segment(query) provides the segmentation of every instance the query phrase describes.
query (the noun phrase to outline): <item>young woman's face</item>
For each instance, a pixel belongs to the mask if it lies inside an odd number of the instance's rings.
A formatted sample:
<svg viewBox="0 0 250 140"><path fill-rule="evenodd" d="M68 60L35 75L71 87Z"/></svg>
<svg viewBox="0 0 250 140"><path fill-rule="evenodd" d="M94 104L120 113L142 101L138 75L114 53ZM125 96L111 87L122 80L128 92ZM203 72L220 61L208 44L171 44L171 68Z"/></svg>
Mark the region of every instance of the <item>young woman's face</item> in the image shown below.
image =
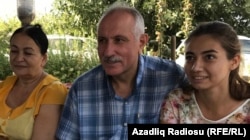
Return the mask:
<svg viewBox="0 0 250 140"><path fill-rule="evenodd" d="M26 35L22 33L17 33L19 34L14 35L10 42L10 61L11 67L13 71L17 76L21 76L28 77L36 76L36 74L41 72L42 70L43 72L43 68L46 63L47 59L47 56L41 54L40 49L34 41L33 39Z"/></svg>
<svg viewBox="0 0 250 140"><path fill-rule="evenodd" d="M221 45L221 43L217 40L208 35L201 35L201 36L193 38L190 42L186 47L185 52L185 63L184 68L188 78L193 87L199 90L204 90L210 89L215 87L228 86L229 77L230 71L236 68L239 64L239 57L235 57L234 59L230 60L229 61L226 55L226 52Z"/></svg>

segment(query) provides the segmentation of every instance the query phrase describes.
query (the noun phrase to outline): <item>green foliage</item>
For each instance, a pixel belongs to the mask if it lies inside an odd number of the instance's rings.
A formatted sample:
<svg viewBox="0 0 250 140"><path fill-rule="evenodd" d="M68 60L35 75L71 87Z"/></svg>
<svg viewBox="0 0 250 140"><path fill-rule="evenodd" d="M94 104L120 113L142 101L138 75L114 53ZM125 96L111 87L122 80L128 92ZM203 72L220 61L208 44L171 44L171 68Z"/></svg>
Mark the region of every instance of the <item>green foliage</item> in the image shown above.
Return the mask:
<svg viewBox="0 0 250 140"><path fill-rule="evenodd" d="M233 26L239 34L250 36L250 32L248 29L250 26L250 15L249 8L250 4L249 0L215 0L211 1L197 0L190 0L193 6L192 10L193 16L193 25L197 25L200 22L215 20L226 22Z"/></svg>
<svg viewBox="0 0 250 140"><path fill-rule="evenodd" d="M97 24L99 18L104 10L108 5L112 3L117 0L107 0L103 1L97 0L55 0L54 7L55 5L55 10L53 10L53 14L56 17L62 19L59 21L65 22L64 24L58 23L60 25L57 25L59 28L65 30L65 28L70 29L76 29L76 31L80 31L80 36L86 36L84 37L95 36L96 34L96 22ZM71 35L73 34L71 33L67 33Z"/></svg>
<svg viewBox="0 0 250 140"><path fill-rule="evenodd" d="M62 81L66 83L70 83L74 81L74 79L75 79L83 73L87 71L95 66L99 64L99 61L96 49L91 46L95 43L91 42L86 42L82 48L80 48L77 46L69 46L61 44L60 48L56 48L55 46L50 46L48 52L48 61L45 68L45 71L57 77Z"/></svg>
<svg viewBox="0 0 250 140"><path fill-rule="evenodd" d="M20 26L20 22L18 22L17 18L12 18L12 19L5 21L7 20L1 20L0 25L0 80L4 79L7 76L12 74L12 71L10 67L8 55L9 53L9 39L11 34L14 30L16 27Z"/></svg>
<svg viewBox="0 0 250 140"><path fill-rule="evenodd" d="M8 55L9 52L7 51L10 50L6 47L1 46L0 49L0 61L1 59L0 64L0 80L6 79L4 78L8 75L11 75L12 73L12 71L10 67Z"/></svg>
<svg viewBox="0 0 250 140"><path fill-rule="evenodd" d="M249 0L213 0L215 1L207 0L136 0L125 0L130 4L139 10L142 14L145 20L146 30L150 37L150 40L154 40L158 42L158 56L163 57L169 58L169 53L164 50L170 50L171 42L171 36L175 35L177 43L176 44L180 43L180 40L186 37L191 30L200 22L212 20L218 20L227 22L235 28L239 34L250 36L250 31L246 29L248 29L250 25L250 14L249 10L250 4ZM77 29L83 33L82 35L86 36L91 35L91 36L95 35L96 27L98 20L105 8L116 0L108 0L104 1L96 0L55 0L55 6L57 10L54 12L57 17L61 17L65 19L70 19L65 22L66 24L60 28L64 29L68 27L68 29ZM149 48L146 50L150 50L153 48Z"/></svg>

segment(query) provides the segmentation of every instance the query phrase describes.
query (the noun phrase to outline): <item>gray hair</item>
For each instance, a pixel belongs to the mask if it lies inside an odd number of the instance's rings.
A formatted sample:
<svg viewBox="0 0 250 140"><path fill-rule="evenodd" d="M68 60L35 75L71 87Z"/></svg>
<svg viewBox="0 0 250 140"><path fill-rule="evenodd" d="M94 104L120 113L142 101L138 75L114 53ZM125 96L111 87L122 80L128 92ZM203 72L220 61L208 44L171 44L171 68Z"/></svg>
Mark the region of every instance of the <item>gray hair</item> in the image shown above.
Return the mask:
<svg viewBox="0 0 250 140"><path fill-rule="evenodd" d="M97 30L99 30L99 25L105 17L112 13L116 11L124 11L131 14L134 18L135 19L134 34L137 39L139 39L140 35L145 33L145 28L144 19L141 14L136 8L132 7L130 7L127 3L123 2L116 2L112 4L103 14L99 20L97 26Z"/></svg>

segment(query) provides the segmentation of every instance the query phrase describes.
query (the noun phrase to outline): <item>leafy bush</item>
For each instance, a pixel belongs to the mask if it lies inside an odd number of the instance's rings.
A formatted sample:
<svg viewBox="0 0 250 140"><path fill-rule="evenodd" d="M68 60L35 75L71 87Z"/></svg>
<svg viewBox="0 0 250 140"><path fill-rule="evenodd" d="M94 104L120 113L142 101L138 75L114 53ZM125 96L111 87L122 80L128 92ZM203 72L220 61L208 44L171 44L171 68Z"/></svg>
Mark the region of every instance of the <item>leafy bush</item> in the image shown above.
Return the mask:
<svg viewBox="0 0 250 140"><path fill-rule="evenodd" d="M12 19L7 20L9 21L1 20L0 21L0 80L7 78L5 77L12 74L12 71L10 67L9 60L8 56L7 56L9 53L9 39L11 34L14 30L16 28L21 25L18 24L20 24L16 18Z"/></svg>
<svg viewBox="0 0 250 140"><path fill-rule="evenodd" d="M90 69L99 64L99 61L96 49L94 48L93 43L89 46L90 41L89 43L85 43L83 47L81 48L76 47L78 46L67 46L63 44L59 47L61 48L57 48L54 46L50 46L48 52L48 59L49 59L45 68L45 71L59 78L62 82L67 83L71 83L79 76L83 73Z"/></svg>
<svg viewBox="0 0 250 140"><path fill-rule="evenodd" d="M8 48L5 46L1 46L0 49L0 80L6 79L5 78L5 77L12 74L12 71L10 67L9 60L8 55L7 57L8 52Z"/></svg>

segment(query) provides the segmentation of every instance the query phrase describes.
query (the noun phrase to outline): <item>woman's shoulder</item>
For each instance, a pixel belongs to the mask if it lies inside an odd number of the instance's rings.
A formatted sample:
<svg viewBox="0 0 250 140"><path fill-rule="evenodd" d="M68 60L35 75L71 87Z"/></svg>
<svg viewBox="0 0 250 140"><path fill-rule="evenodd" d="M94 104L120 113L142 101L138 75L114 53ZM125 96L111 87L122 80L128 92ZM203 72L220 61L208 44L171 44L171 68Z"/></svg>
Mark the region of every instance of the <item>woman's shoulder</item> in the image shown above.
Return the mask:
<svg viewBox="0 0 250 140"><path fill-rule="evenodd" d="M56 77L50 74L47 74L49 75L45 75L47 76L42 80L38 89L40 93L44 91L46 93L61 94L65 95L68 91L67 87Z"/></svg>
<svg viewBox="0 0 250 140"><path fill-rule="evenodd" d="M1 81L4 82L16 82L14 81L18 78L17 77L16 75L9 75L11 76L7 76L4 80Z"/></svg>
<svg viewBox="0 0 250 140"><path fill-rule="evenodd" d="M50 74L47 74L43 80L42 80L40 84L44 85L42 86L55 85L63 85L66 86L62 83L64 82L60 82L62 81L58 78Z"/></svg>
<svg viewBox="0 0 250 140"><path fill-rule="evenodd" d="M12 86L15 82L17 79L18 78L14 75L10 75L12 76L7 76L4 80L0 81L0 88L4 86Z"/></svg>
<svg viewBox="0 0 250 140"><path fill-rule="evenodd" d="M50 74L47 74L43 80L42 82L46 83L44 84L49 84L54 82L57 81L60 83L61 81L56 77Z"/></svg>
<svg viewBox="0 0 250 140"><path fill-rule="evenodd" d="M250 99L248 99L245 101L236 109L229 115L224 119L226 119L226 123L244 124L250 124L250 111L249 113L250 105Z"/></svg>
<svg viewBox="0 0 250 140"><path fill-rule="evenodd" d="M181 88L177 88L175 89L174 89L168 93L168 96L167 94L166 98L170 98L175 99L182 100L186 101L184 100L190 100L192 97L193 92L192 94L192 92L188 93L186 92L188 91L186 91Z"/></svg>
<svg viewBox="0 0 250 140"><path fill-rule="evenodd" d="M175 106L186 106L188 104L193 104L194 102L193 94L192 92L187 94L187 93L184 92L186 91L181 88L177 88L173 90L167 94L164 100L165 103L169 103Z"/></svg>
<svg viewBox="0 0 250 140"><path fill-rule="evenodd" d="M67 87L57 78L49 74L48 74L35 89L33 92L33 97L36 98L35 101L38 97L38 101L39 103L50 104L62 104L64 101L67 95L68 91Z"/></svg>

